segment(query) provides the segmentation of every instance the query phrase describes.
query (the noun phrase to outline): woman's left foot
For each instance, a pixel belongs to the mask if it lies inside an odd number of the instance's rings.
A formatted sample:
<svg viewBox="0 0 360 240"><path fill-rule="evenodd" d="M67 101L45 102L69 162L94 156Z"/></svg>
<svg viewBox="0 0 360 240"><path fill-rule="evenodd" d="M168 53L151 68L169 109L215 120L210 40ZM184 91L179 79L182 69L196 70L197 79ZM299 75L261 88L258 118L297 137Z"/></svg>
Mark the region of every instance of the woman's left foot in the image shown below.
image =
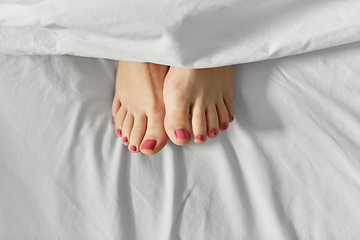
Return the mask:
<svg viewBox="0 0 360 240"><path fill-rule="evenodd" d="M163 87L164 79L169 67L151 63L140 63L119 61L118 66L116 80L116 89L112 107L112 114L115 125L115 133L122 138L122 142L132 152L141 152L148 155L154 154L160 151L167 143L169 138L167 136L164 129L164 121L165 109L163 99Z"/></svg>
<svg viewBox="0 0 360 240"><path fill-rule="evenodd" d="M229 126L229 122L232 122L234 118L233 97L233 84L234 66L224 66L224 67L201 69L188 69L171 66L165 78L163 94L166 112L164 123L166 132L172 142L178 145L184 145L190 142L192 133L192 138L195 143L204 143L208 137L213 138L217 136L219 131L225 131ZM191 123L188 119L191 118Z"/></svg>

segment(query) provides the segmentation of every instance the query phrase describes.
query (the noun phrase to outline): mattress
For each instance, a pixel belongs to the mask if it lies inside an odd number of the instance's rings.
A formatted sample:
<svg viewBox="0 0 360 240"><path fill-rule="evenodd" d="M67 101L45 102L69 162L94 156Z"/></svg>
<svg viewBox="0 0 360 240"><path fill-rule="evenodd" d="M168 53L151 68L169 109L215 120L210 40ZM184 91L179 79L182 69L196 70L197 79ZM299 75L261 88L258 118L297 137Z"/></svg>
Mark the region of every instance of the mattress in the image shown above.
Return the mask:
<svg viewBox="0 0 360 240"><path fill-rule="evenodd" d="M227 131L201 145L177 146L169 142L161 152L152 156L130 153L115 134L111 116L111 106L115 83L116 61L70 56L0 56L1 101L0 122L0 239L357 239L360 232L360 150L360 100L360 42L299 55L239 65L235 69L235 120Z"/></svg>

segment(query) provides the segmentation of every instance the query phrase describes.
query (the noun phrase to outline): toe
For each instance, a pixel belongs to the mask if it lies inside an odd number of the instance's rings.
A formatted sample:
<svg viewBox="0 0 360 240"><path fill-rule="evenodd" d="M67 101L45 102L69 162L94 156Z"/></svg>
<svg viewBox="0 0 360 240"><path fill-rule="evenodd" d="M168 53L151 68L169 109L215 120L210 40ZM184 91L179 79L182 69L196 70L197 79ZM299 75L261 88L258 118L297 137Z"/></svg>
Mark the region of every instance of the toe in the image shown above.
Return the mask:
<svg viewBox="0 0 360 240"><path fill-rule="evenodd" d="M145 113L143 114L142 114L135 116L134 125L132 129L129 141L129 150L133 152L139 152L140 150L139 146L145 134L147 122L146 124L146 117Z"/></svg>
<svg viewBox="0 0 360 240"><path fill-rule="evenodd" d="M232 122L234 119L234 106L232 96L228 96L230 97L225 97L224 100L225 105L227 109L229 117L229 121Z"/></svg>
<svg viewBox="0 0 360 240"><path fill-rule="evenodd" d="M179 145L184 145L189 143L191 138L190 132L190 128L189 115L190 105L185 102L178 101L166 104L166 115L164 120L166 133L174 144Z"/></svg>
<svg viewBox="0 0 360 240"><path fill-rule="evenodd" d="M120 103L119 99L114 97L113 103L112 106L112 118L114 123L115 119L115 118L120 107L121 107L121 103Z"/></svg>
<svg viewBox="0 0 360 240"><path fill-rule="evenodd" d="M132 114L128 112L125 117L122 127L122 141L125 146L128 146L129 144L129 140L130 136L134 123L134 118L133 114Z"/></svg>
<svg viewBox="0 0 360 240"><path fill-rule="evenodd" d="M211 105L207 107L206 113L207 129L207 133L209 138L213 138L217 136L219 131L218 115L217 112L215 105Z"/></svg>
<svg viewBox="0 0 360 240"><path fill-rule="evenodd" d="M122 128L125 117L127 114L127 110L123 105L117 112L116 116L115 117L115 130L116 134L120 137L122 136Z"/></svg>
<svg viewBox="0 0 360 240"><path fill-rule="evenodd" d="M229 125L229 116L225 103L222 101L221 101L216 104L216 109L218 114L219 128L222 131L228 130L227 129Z"/></svg>
<svg viewBox="0 0 360 240"><path fill-rule="evenodd" d="M162 111L161 113L159 113L149 114L147 117L147 121L146 132L140 147L141 152L147 155L152 155L160 151L167 143L169 139L164 129L164 115Z"/></svg>
<svg viewBox="0 0 360 240"><path fill-rule="evenodd" d="M192 126L193 140L194 142L200 144L205 142L207 137L207 129L206 122L205 109L198 104L194 104L192 112L191 122Z"/></svg>

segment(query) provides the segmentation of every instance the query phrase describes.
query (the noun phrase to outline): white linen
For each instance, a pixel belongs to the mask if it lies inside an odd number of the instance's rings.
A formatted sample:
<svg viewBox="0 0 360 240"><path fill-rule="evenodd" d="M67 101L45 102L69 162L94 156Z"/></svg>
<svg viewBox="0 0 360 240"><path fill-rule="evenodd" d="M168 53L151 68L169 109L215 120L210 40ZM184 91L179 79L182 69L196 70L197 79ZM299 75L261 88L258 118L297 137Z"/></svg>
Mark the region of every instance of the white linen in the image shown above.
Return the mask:
<svg viewBox="0 0 360 240"><path fill-rule="evenodd" d="M174 0L170 1L156 0L120 0L71 0L0 0L0 53L19 55L49 55L69 54L82 56L141 62L151 62L168 65L195 68L213 67L236 64L286 56L353 42L360 40L360 0L228 0L224 1L214 0Z"/></svg>
<svg viewBox="0 0 360 240"><path fill-rule="evenodd" d="M283 240L296 239L358 239L360 220L360 80L360 42L305 54L236 66L235 83L235 122L231 124L229 130L202 145L190 144L181 148L170 143L159 153L153 156L130 153L115 134L111 116L111 106L114 89L116 61L68 56L0 56L0 239L236 239Z"/></svg>

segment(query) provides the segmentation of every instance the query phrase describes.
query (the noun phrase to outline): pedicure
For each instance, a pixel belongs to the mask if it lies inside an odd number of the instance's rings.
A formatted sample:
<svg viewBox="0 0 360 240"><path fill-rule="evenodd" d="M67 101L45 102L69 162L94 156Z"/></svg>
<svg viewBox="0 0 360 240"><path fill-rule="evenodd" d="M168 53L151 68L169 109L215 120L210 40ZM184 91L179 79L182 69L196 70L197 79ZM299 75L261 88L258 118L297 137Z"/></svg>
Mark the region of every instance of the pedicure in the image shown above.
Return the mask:
<svg viewBox="0 0 360 240"><path fill-rule="evenodd" d="M130 151L131 151L135 152L137 149L135 145L133 145L130 147Z"/></svg>
<svg viewBox="0 0 360 240"><path fill-rule="evenodd" d="M157 141L152 139L148 139L142 144L141 149L142 150L154 150L156 145Z"/></svg>
<svg viewBox="0 0 360 240"><path fill-rule="evenodd" d="M223 129L227 129L228 128L228 124L227 123L223 123L222 126Z"/></svg>
<svg viewBox="0 0 360 240"><path fill-rule="evenodd" d="M126 137L124 137L122 141L125 143L127 143L128 142L128 138Z"/></svg>
<svg viewBox="0 0 360 240"><path fill-rule="evenodd" d="M121 129L118 129L117 131L117 135L120 136L121 136L122 132Z"/></svg>
<svg viewBox="0 0 360 240"><path fill-rule="evenodd" d="M176 138L179 139L189 139L190 141L190 136L189 132L185 129L177 129L175 132Z"/></svg>
<svg viewBox="0 0 360 240"><path fill-rule="evenodd" d="M205 139L204 135L198 135L196 139L200 141L205 141Z"/></svg>
<svg viewBox="0 0 360 240"><path fill-rule="evenodd" d="M218 134L218 130L214 128L211 130L211 135L216 136Z"/></svg>
<svg viewBox="0 0 360 240"><path fill-rule="evenodd" d="M234 116L232 116L231 118L232 122L234 120Z"/></svg>

